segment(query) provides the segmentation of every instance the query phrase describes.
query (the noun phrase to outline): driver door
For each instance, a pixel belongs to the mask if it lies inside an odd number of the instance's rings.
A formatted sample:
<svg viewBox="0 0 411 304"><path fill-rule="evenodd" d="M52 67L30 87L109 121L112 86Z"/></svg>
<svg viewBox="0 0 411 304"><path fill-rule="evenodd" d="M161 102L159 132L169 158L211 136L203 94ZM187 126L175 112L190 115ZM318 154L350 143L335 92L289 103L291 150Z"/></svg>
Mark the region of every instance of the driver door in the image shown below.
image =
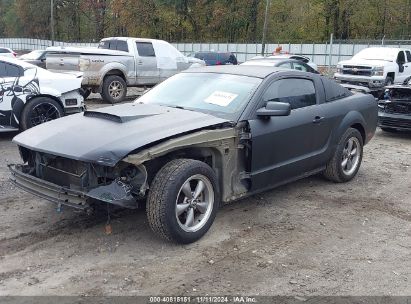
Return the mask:
<svg viewBox="0 0 411 304"><path fill-rule="evenodd" d="M286 182L322 166L322 157L330 135L329 120L325 119L324 107L319 104L319 96L316 92L314 81L307 77L292 77L279 79L271 83L263 94L261 102L258 108L262 107L269 101L290 103L292 109L289 116L278 116L263 118L255 116L249 120L252 140L252 152L251 169L252 191L268 188Z"/></svg>

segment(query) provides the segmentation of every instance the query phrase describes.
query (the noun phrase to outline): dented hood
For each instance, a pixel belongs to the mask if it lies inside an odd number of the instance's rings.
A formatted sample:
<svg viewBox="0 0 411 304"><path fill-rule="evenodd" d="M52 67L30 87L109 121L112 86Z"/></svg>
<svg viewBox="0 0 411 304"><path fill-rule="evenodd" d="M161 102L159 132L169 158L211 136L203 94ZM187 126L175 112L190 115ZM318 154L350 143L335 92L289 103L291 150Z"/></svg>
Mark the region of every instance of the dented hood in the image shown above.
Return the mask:
<svg viewBox="0 0 411 304"><path fill-rule="evenodd" d="M113 166L119 161L133 151L143 147L177 135L225 123L227 120L203 113L155 105L131 103L108 107L93 111L89 111L65 117L36 126L16 136L13 141L19 145L33 150L83 161L98 163L109 166Z"/></svg>

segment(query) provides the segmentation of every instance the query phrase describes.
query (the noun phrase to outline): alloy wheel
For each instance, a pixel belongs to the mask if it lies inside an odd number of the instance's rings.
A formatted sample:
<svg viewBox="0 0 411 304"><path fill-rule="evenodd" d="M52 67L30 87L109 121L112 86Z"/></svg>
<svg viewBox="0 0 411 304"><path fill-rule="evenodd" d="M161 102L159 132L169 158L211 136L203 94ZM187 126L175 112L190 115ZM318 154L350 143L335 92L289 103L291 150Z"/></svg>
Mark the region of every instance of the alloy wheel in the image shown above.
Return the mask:
<svg viewBox="0 0 411 304"><path fill-rule="evenodd" d="M201 229L207 222L212 212L214 203L214 191L211 183L208 178L201 174L197 174L187 179L183 184L178 193L176 201L175 212L178 224L185 232L195 232Z"/></svg>
<svg viewBox="0 0 411 304"><path fill-rule="evenodd" d="M344 174L349 175L353 174L356 170L360 162L361 150L360 151L361 147L359 140L355 137L350 137L347 141L344 147L342 154L341 166L344 173Z"/></svg>

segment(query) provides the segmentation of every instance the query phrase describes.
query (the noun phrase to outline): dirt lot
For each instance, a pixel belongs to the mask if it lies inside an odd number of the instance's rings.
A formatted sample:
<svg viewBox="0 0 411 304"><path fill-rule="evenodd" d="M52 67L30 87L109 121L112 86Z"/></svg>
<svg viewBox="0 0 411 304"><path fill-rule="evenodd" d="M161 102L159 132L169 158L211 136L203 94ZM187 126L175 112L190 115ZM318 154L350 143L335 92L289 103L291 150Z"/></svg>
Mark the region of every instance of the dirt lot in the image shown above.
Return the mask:
<svg viewBox="0 0 411 304"><path fill-rule="evenodd" d="M17 189L9 182L7 164L20 161L16 147L11 141L13 135L0 134L0 295L152 295L156 294L179 295L197 294L290 295L310 296L315 295L411 295L411 134L392 135L379 131L365 150L364 162L356 179L348 184L333 184L316 176L222 207L210 231L197 243L185 246L173 245L155 237L150 231L143 211L118 211L112 218L113 234L105 235L106 214L102 212L90 217L65 208L60 214L53 205Z"/></svg>

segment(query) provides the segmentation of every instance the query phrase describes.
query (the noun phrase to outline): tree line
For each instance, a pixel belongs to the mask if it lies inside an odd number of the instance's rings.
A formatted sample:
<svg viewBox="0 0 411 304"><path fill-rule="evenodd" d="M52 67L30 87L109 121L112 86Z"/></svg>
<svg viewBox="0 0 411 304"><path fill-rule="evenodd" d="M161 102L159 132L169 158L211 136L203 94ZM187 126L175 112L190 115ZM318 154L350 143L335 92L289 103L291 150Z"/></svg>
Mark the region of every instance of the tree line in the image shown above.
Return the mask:
<svg viewBox="0 0 411 304"><path fill-rule="evenodd" d="M54 0L54 19L55 39L62 41L97 41L104 37L117 36L147 37L176 42L261 42L266 0ZM267 37L267 42L323 42L329 39L331 32L338 39L411 39L411 0L270 0ZM0 0L0 37L22 37L50 39L50 0Z"/></svg>

